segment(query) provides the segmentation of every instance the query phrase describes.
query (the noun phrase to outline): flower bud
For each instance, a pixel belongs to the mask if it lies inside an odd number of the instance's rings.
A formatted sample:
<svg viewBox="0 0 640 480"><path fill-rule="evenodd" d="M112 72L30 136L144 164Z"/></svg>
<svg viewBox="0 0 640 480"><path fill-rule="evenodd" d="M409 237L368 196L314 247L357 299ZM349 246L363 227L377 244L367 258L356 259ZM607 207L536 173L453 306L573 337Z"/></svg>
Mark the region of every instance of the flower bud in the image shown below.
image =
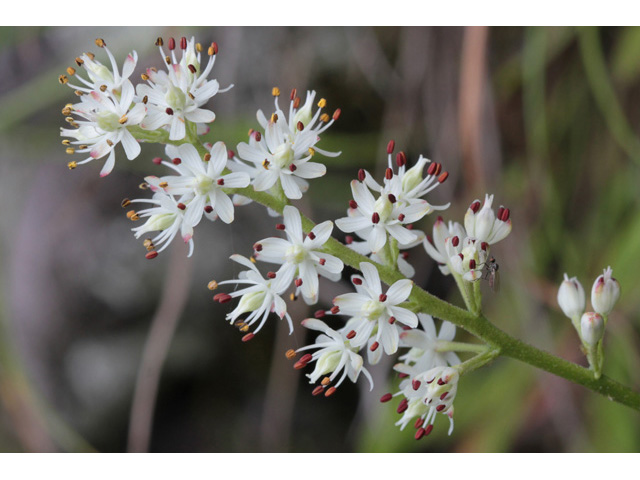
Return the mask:
<svg viewBox="0 0 640 480"><path fill-rule="evenodd" d="M604 332L604 319L600 314L593 312L587 312L582 315L580 324L581 332L581 337L584 342L590 346L594 346L603 338Z"/></svg>
<svg viewBox="0 0 640 480"><path fill-rule="evenodd" d="M591 302L595 311L604 316L606 316L610 313L619 297L620 293L620 287L618 281L612 277L612 271L609 266L596 280L593 285L591 295Z"/></svg>
<svg viewBox="0 0 640 480"><path fill-rule="evenodd" d="M565 279L562 283L558 291L558 303L565 315L572 319L579 317L584 312L586 302L584 289L576 277L570 279L565 272L564 277Z"/></svg>

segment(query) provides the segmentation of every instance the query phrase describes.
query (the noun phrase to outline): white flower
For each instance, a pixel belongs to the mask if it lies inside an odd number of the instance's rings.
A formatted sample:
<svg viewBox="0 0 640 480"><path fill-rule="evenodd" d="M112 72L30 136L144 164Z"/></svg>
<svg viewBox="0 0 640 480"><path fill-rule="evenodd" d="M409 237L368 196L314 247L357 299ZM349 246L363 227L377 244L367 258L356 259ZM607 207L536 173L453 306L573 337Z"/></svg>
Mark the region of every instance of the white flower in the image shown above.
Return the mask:
<svg viewBox="0 0 640 480"><path fill-rule="evenodd" d="M297 291L302 293L304 300L310 304L317 302L318 290L318 274L335 281L339 280L344 265L341 260L320 250L331 236L333 225L331 221L326 221L315 226L308 235L304 238L299 210L292 206L285 206L283 214L284 218L284 230L287 236L287 240L273 237L262 240L253 245L255 252L254 256L257 260L283 265L277 273L290 281L297 275L296 283Z"/></svg>
<svg viewBox="0 0 640 480"><path fill-rule="evenodd" d="M579 318L585 310L586 302L584 289L576 277L569 278L565 272L564 276L564 280L558 290L557 301L563 312L568 318L573 319Z"/></svg>
<svg viewBox="0 0 640 480"><path fill-rule="evenodd" d="M603 317L599 313L591 312L587 312L582 315L580 322L580 337L586 344L592 347L594 346L603 338L605 325Z"/></svg>
<svg viewBox="0 0 640 480"><path fill-rule="evenodd" d="M445 275L451 274L450 258L454 253L452 242L457 245L467 236L463 226L457 222L449 222L447 226L441 217L438 217L433 228L433 237L424 239L423 245L428 255L438 263L440 271ZM457 238L457 240L452 239Z"/></svg>
<svg viewBox="0 0 640 480"><path fill-rule="evenodd" d="M594 310L604 316L608 316L620 296L620 287L618 281L612 277L612 270L609 266L602 275L598 276L593 285L591 293L591 302Z"/></svg>
<svg viewBox="0 0 640 480"><path fill-rule="evenodd" d="M243 256L235 254L229 258L234 261L250 269L240 273L238 279L219 282L219 285L227 284L248 285L247 287L232 292L227 295L232 298L241 297L237 307L225 317L233 324L240 315L251 312L242 322L250 326L259 321L261 321L253 333L257 333L265 323L270 312L275 312L281 319L286 317L289 326L290 334L293 333L293 324L290 316L287 312L286 302L280 296L289 286L288 282L280 276L272 273L265 279L251 261Z"/></svg>
<svg viewBox="0 0 640 480"><path fill-rule="evenodd" d="M201 220L204 213L209 219L214 220L218 217L227 224L234 220L234 205L223 189L241 188L246 187L250 181L249 175L241 172L223 175L227 160L227 151L224 143L218 142L210 148L210 153L203 161L193 145L185 144L176 147L168 144L166 151L172 162L163 162L163 164L173 169L180 174L179 176L147 177L145 179L154 191L161 189L170 194L180 196L180 202L186 204L185 223L193 229Z"/></svg>
<svg viewBox="0 0 640 480"><path fill-rule="evenodd" d="M77 115L81 119L74 119L73 125L78 127L74 129L61 129L61 136L76 138L69 144L79 145L76 154L88 149L89 155L86 159L70 164L71 168L109 155L100 173L101 177L108 175L113 169L115 162L115 147L118 143L122 143L128 160L134 160L139 154L141 150L140 145L126 127L138 125L142 120L145 114L145 106L141 104L132 105L134 97L134 88L130 81L125 80L121 85L121 90L118 96L108 90L104 93L98 90L94 90L81 97L81 102L72 106L68 106L70 113Z"/></svg>
<svg viewBox="0 0 640 480"><path fill-rule="evenodd" d="M142 128L150 130L166 127L169 131L169 139L174 141L185 138L186 132L185 125L187 121L195 123L212 123L215 119L214 112L202 108L215 94L229 90L233 85L224 90L220 90L217 80L207 80L213 67L218 45L212 44L208 50L209 59L206 68L202 71L200 47L193 38L188 42L184 36L180 41L182 56L179 62L175 54L175 42L172 37L169 41L170 56L165 55L162 38L156 42L167 67L167 72L147 69L145 76L149 84L141 84L137 86L137 94L146 103L148 110L147 115L141 124Z"/></svg>
<svg viewBox="0 0 640 480"><path fill-rule="evenodd" d="M353 317L349 322L348 327L350 331L348 335L354 347L361 347L371 338L376 338L368 349L375 351L381 344L386 354L391 355L397 351L399 343L399 335L398 328L395 324L397 321L413 328L417 326L418 320L415 314L409 310L397 306L408 298L413 287L413 281L406 279L400 280L391 285L385 294L382 293L379 275L375 266L363 261L359 266L364 276L354 275L352 279L358 293L348 293L336 297L333 302L339 309L340 314Z"/></svg>
<svg viewBox="0 0 640 480"><path fill-rule="evenodd" d="M501 206L496 215L491 208L494 196L486 194L484 204L480 209L480 201L476 200L471 204L465 215L464 224L468 236L476 238L479 242L486 242L490 245L493 245L506 237L510 233L512 226L510 218L510 210Z"/></svg>
<svg viewBox="0 0 640 480"><path fill-rule="evenodd" d="M489 245L474 238L468 237L456 244L455 237L444 246L449 248L453 254L449 259L450 268L456 273L462 276L463 280L471 282L481 279L484 266L488 259L488 253Z"/></svg>
<svg viewBox="0 0 640 480"><path fill-rule="evenodd" d="M423 329L414 329L403 331L400 335L400 347L410 347L410 350L404 355L400 357L403 362L421 372L429 370L436 366L456 365L460 363L459 357L452 351L438 352L439 342L449 342L453 341L456 331L455 325L447 321L443 321L439 332L437 335L433 318L429 315L418 313L418 318Z"/></svg>
<svg viewBox="0 0 640 480"><path fill-rule="evenodd" d="M177 202L172 196L160 191L154 194L152 199L135 199L130 202L135 202L150 203L157 206L141 210L136 214L141 218L148 217L147 221L142 225L133 229L136 238L139 238L148 232L157 231L161 232L151 240L153 247L165 243L156 253L163 251L173 239L179 231L181 231L183 240L189 244L189 251L188 256L192 255L194 244L192 237L192 230L184 221L185 205Z"/></svg>
<svg viewBox="0 0 640 480"><path fill-rule="evenodd" d="M238 145L238 154L241 159L253 163L253 184L256 191L270 190L279 180L288 199L299 199L308 187L307 179L317 178L326 174L326 168L323 164L308 161L318 152L328 156L337 156L340 152L334 153L316 148L316 143L320 140L320 136L333 122L339 114L338 110L330 121L327 114L320 115L322 108L327 102L323 99L318 102L319 108L313 117L311 111L315 92L308 92L305 104L298 110L300 99L293 93L288 119L278 106L279 90L275 89L275 111L268 120L260 109L257 114L257 118L264 131L264 135L257 132L252 132L248 144L243 142Z"/></svg>
<svg viewBox="0 0 640 480"><path fill-rule="evenodd" d="M340 333L332 329L319 319L306 319L301 324L307 328L324 333L317 337L314 344L300 348L297 352L313 349L317 349L301 366L313 361L317 362L312 373L307 375L311 383L316 383L321 377L330 373L329 379L331 383L342 372L340 379L324 394L328 396L348 377L355 384L360 373L364 374L370 384L370 390L373 390L373 380L367 369L363 367L363 360L349 340Z"/></svg>

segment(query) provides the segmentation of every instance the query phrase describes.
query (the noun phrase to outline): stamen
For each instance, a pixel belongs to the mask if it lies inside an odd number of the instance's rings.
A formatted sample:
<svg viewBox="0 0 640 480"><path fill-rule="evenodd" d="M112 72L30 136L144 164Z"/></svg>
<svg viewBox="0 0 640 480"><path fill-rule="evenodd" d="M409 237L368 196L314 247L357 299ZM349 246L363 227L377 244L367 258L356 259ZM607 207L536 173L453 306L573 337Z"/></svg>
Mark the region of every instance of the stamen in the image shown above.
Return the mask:
<svg viewBox="0 0 640 480"><path fill-rule="evenodd" d="M70 171L71 170L75 169L77 166L77 162L75 161L71 161L67 163L67 166Z"/></svg>
<svg viewBox="0 0 640 480"><path fill-rule="evenodd" d="M407 410L408 406L408 401L405 397L400 403L397 408L397 413L401 414L402 413Z"/></svg>
<svg viewBox="0 0 640 480"><path fill-rule="evenodd" d="M180 46L182 50L186 50L187 46L187 42L186 37L181 37L180 44Z"/></svg>
<svg viewBox="0 0 640 480"><path fill-rule="evenodd" d="M341 108L340 110L339 108L335 110L332 116L333 120L336 121L340 117L341 113Z"/></svg>
<svg viewBox="0 0 640 480"><path fill-rule="evenodd" d="M387 295L383 294L380 294L379 299L380 302L385 302L387 299Z"/></svg>
<svg viewBox="0 0 640 480"><path fill-rule="evenodd" d="M297 278L296 280L295 278L295 285L296 287L300 287L302 285L303 281L301 278Z"/></svg>
<svg viewBox="0 0 640 480"><path fill-rule="evenodd" d="M189 71L193 74L195 74L197 70L195 66L193 64L189 64L188 67Z"/></svg>
<svg viewBox="0 0 640 480"><path fill-rule="evenodd" d="M398 215L398 219L400 222L404 221L405 217L405 215L404 214L400 214Z"/></svg>
<svg viewBox="0 0 640 480"><path fill-rule="evenodd" d="M436 411L440 412L446 408L446 405L442 404L436 407Z"/></svg>
<svg viewBox="0 0 640 480"><path fill-rule="evenodd" d="M325 386L329 385L331 381L329 377L327 376L326 376L322 379L321 384L323 386Z"/></svg>
<svg viewBox="0 0 640 480"><path fill-rule="evenodd" d="M325 393L325 397L328 397L332 395L336 392L337 389L336 388L332 386L333 387L328 388Z"/></svg>
<svg viewBox="0 0 640 480"><path fill-rule="evenodd" d="M211 205L207 205L204 207L204 211L209 214L213 211L213 207Z"/></svg>
<svg viewBox="0 0 640 480"><path fill-rule="evenodd" d="M203 161L208 162L209 162L211 158L211 154L210 153L206 153L203 158Z"/></svg>
<svg viewBox="0 0 640 480"><path fill-rule="evenodd" d="M146 74L144 73L142 74L141 75L141 79L144 81L148 81L150 77Z"/></svg>
<svg viewBox="0 0 640 480"><path fill-rule="evenodd" d="M292 349L290 349L285 352L285 354L286 358L290 360L296 357L296 352Z"/></svg>
<svg viewBox="0 0 640 480"><path fill-rule="evenodd" d="M391 316L388 321L389 324L394 324L396 322L396 318L393 316Z"/></svg>
<svg viewBox="0 0 640 480"><path fill-rule="evenodd" d="M148 102L148 97L149 96L145 95L142 100L142 103L146 105Z"/></svg>
<svg viewBox="0 0 640 480"><path fill-rule="evenodd" d="M289 170L292 172L296 171L297 169L296 165L292 163L292 164L289 165Z"/></svg>
<svg viewBox="0 0 640 480"><path fill-rule="evenodd" d="M270 163L266 158L262 163L263 169L264 167L267 171L268 169L268 168L270 164Z"/></svg>
<svg viewBox="0 0 640 480"><path fill-rule="evenodd" d="M328 123L330 119L329 115L325 113L324 113L320 116L320 120L324 123Z"/></svg>
<svg viewBox="0 0 640 480"><path fill-rule="evenodd" d="M99 87L99 88L101 92L105 92L107 89L107 85L104 85L104 84Z"/></svg>
<svg viewBox="0 0 640 480"><path fill-rule="evenodd" d="M393 172L391 168L387 168L385 171L385 177L387 180L391 180L393 177Z"/></svg>
<svg viewBox="0 0 640 480"><path fill-rule="evenodd" d="M219 178L217 181L217 183L219 186L223 186L224 184L224 180L223 178Z"/></svg>
<svg viewBox="0 0 640 480"><path fill-rule="evenodd" d="M128 118L125 113L119 120L119 124L123 125L124 124L128 121Z"/></svg>
<svg viewBox="0 0 640 480"><path fill-rule="evenodd" d="M406 165L407 161L406 155L404 151L401 151L397 154L396 159L396 163L398 167L402 167L402 166Z"/></svg>
<svg viewBox="0 0 640 480"><path fill-rule="evenodd" d="M73 154L75 153L75 149L73 147L70 147L66 148L65 152L68 154Z"/></svg>
<svg viewBox="0 0 640 480"><path fill-rule="evenodd" d="M299 107L300 103L301 102L300 97L296 97L293 101L293 108L296 109Z"/></svg>
<svg viewBox="0 0 640 480"><path fill-rule="evenodd" d="M354 240L353 236L349 235L345 236L345 244L348 245L352 244Z"/></svg>
<svg viewBox="0 0 640 480"><path fill-rule="evenodd" d="M139 215L134 211L136 210L129 210L126 214L127 218L133 221L137 221L139 219Z"/></svg>
<svg viewBox="0 0 640 480"><path fill-rule="evenodd" d="M177 157L173 159L172 158L172 163L175 165L180 165L182 162L181 158Z"/></svg>
<svg viewBox="0 0 640 480"><path fill-rule="evenodd" d="M362 182L364 181L366 177L366 173L364 169L359 169L358 174L358 180Z"/></svg>
<svg viewBox="0 0 640 480"><path fill-rule="evenodd" d="M95 41L95 44L100 48L104 48L106 45L105 41L101 38L97 38Z"/></svg>
<svg viewBox="0 0 640 480"><path fill-rule="evenodd" d="M60 75L58 78L58 80L60 84L64 84L68 83L68 77L65 75Z"/></svg>
<svg viewBox="0 0 640 480"><path fill-rule="evenodd" d="M262 247L263 248L261 244L259 243L255 243L253 247L255 251L259 252L262 251Z"/></svg>
<svg viewBox="0 0 640 480"><path fill-rule="evenodd" d="M149 184L145 182L142 182L142 183L138 185L138 188L142 190L146 190L149 189Z"/></svg>
<svg viewBox="0 0 640 480"><path fill-rule="evenodd" d="M296 98L297 92L297 91L294 87L291 91L290 96L290 100L292 101Z"/></svg>
<svg viewBox="0 0 640 480"><path fill-rule="evenodd" d="M286 228L284 224L278 223L280 224L276 224L275 228L278 230L285 230L285 228Z"/></svg>
<svg viewBox="0 0 640 480"><path fill-rule="evenodd" d="M396 203L397 200L395 196L396 195L390 194L388 196L389 201L393 204Z"/></svg>
<svg viewBox="0 0 640 480"><path fill-rule="evenodd" d="M346 336L347 339L353 339L356 335L356 334L355 330L351 330Z"/></svg>
<svg viewBox="0 0 640 480"><path fill-rule="evenodd" d="M326 105L326 100L323 98L321 98L317 105L320 108L324 108Z"/></svg>
<svg viewBox="0 0 640 480"><path fill-rule="evenodd" d="M290 301L295 301L297 300L297 296L292 292L289 297L290 299Z"/></svg>
<svg viewBox="0 0 640 480"><path fill-rule="evenodd" d="M312 355L308 353L304 355L303 355L299 361L306 364L307 363L312 359Z"/></svg>
<svg viewBox="0 0 640 480"><path fill-rule="evenodd" d="M218 52L218 46L216 42L212 42L212 43L208 49L208 55L211 56L216 55Z"/></svg>
<svg viewBox="0 0 640 480"><path fill-rule="evenodd" d="M203 48L201 44L202 43L196 43L195 46L196 51L199 53L201 53Z"/></svg>
<svg viewBox="0 0 640 480"><path fill-rule="evenodd" d="M356 201L354 200L350 200L349 203L350 208L353 209L357 209L358 205Z"/></svg>
<svg viewBox="0 0 640 480"><path fill-rule="evenodd" d="M425 429L421 427L419 427L416 432L414 436L414 437L416 440L420 440L425 434ZM422 422L422 419L421 418L417 419L421 422Z"/></svg>
<svg viewBox="0 0 640 480"><path fill-rule="evenodd" d="M155 46L163 46L163 41L162 37L158 37L155 43Z"/></svg>
<svg viewBox="0 0 640 480"><path fill-rule="evenodd" d="M76 72L76 70L72 67L68 67L66 70L67 74L71 76L73 76Z"/></svg>
<svg viewBox="0 0 640 480"><path fill-rule="evenodd" d="M339 313L340 311L340 310L339 306L335 305L330 310L331 313L334 314L334 315Z"/></svg>
<svg viewBox="0 0 640 480"><path fill-rule="evenodd" d="M267 278L272 279L276 278L276 273L272 271L271 271L267 273Z"/></svg>
<svg viewBox="0 0 640 480"><path fill-rule="evenodd" d="M355 285L362 285L363 282L361 278L357 277L355 277L352 279L352 283Z"/></svg>
<svg viewBox="0 0 640 480"><path fill-rule="evenodd" d="M75 60L76 63L79 67L83 65L84 63L84 59L83 61L80 57L76 57Z"/></svg>
<svg viewBox="0 0 640 480"><path fill-rule="evenodd" d="M227 303L232 300L231 296L225 293L218 293L220 294L216 294L213 298L213 300L218 302L221 304Z"/></svg>
<svg viewBox="0 0 640 480"><path fill-rule="evenodd" d="M437 164L435 162L431 162L427 170L427 175L429 176L433 176L437 168Z"/></svg>
<svg viewBox="0 0 640 480"><path fill-rule="evenodd" d="M121 207L125 208L131 204L132 203L130 199L126 198L124 199L123 199L121 203Z"/></svg>
<svg viewBox="0 0 640 480"><path fill-rule="evenodd" d="M470 259L469 262L469 266L470 270L475 270L476 266L476 262L475 259Z"/></svg>
<svg viewBox="0 0 640 480"><path fill-rule="evenodd" d="M300 121L298 121L296 125L297 130L300 131L304 130L304 124Z"/></svg>
<svg viewBox="0 0 640 480"><path fill-rule="evenodd" d="M316 151L315 150L313 147L309 147L308 151L309 155L314 156Z"/></svg>
<svg viewBox="0 0 640 480"><path fill-rule="evenodd" d="M308 235L307 235L309 239L313 240L317 237L316 236L312 230Z"/></svg>
<svg viewBox="0 0 640 480"><path fill-rule="evenodd" d="M214 281L216 280L212 280L208 283L207 288L212 291L218 288L218 282Z"/></svg>
<svg viewBox="0 0 640 480"><path fill-rule="evenodd" d="M477 213L480 208L481 203L477 200L471 204L469 208L473 211L474 214Z"/></svg>
<svg viewBox="0 0 640 480"><path fill-rule="evenodd" d="M379 216L378 212L374 212L372 215L372 223L377 224L378 224L380 220L380 216Z"/></svg>
<svg viewBox="0 0 640 480"><path fill-rule="evenodd" d="M323 310L318 310L314 312L314 318L319 319L324 317L325 315L325 311Z"/></svg>
<svg viewBox="0 0 640 480"><path fill-rule="evenodd" d="M248 333L242 337L242 342L247 342L254 338L254 333Z"/></svg>
<svg viewBox="0 0 640 480"><path fill-rule="evenodd" d="M379 345L379 344L376 340L370 347L370 351L374 352L375 351L378 349Z"/></svg>
<svg viewBox="0 0 640 480"><path fill-rule="evenodd" d="M486 242L482 242L481 244L481 248L483 251L487 251L487 250L489 246L490 245Z"/></svg>
<svg viewBox="0 0 640 480"><path fill-rule="evenodd" d="M459 245L459 241L460 241L458 236L454 236L451 241L452 245L452 246L457 247Z"/></svg>
<svg viewBox="0 0 640 480"><path fill-rule="evenodd" d="M393 395L390 393L386 393L380 398L380 402L383 403L385 403L389 401L393 398Z"/></svg>
<svg viewBox="0 0 640 480"><path fill-rule="evenodd" d="M169 107L167 107L165 111L168 115L172 115L174 114L173 109L172 109Z"/></svg>
<svg viewBox="0 0 640 480"><path fill-rule="evenodd" d="M280 89L277 87L273 87L272 90L272 96L277 97L279 97L281 92L280 93Z"/></svg>
<svg viewBox="0 0 640 480"><path fill-rule="evenodd" d="M449 175L449 172L444 171L438 178L438 182L440 183L444 183L447 179Z"/></svg>
<svg viewBox="0 0 640 480"><path fill-rule="evenodd" d="M313 389L312 394L314 396L316 396L320 394L324 391L324 387L320 385L318 385Z"/></svg>
<svg viewBox="0 0 640 480"><path fill-rule="evenodd" d="M319 264L322 266L324 266L326 263L326 259L324 258L320 258L319 260Z"/></svg>
<svg viewBox="0 0 640 480"><path fill-rule="evenodd" d="M275 113L274 112L271 116L270 121L272 124L277 122L278 120L278 115Z"/></svg>
<svg viewBox="0 0 640 480"><path fill-rule="evenodd" d="M168 47L170 51L171 49L171 51L175 49L175 39L172 37L169 38Z"/></svg>
<svg viewBox="0 0 640 480"><path fill-rule="evenodd" d="M155 246L150 238L146 238L143 242L143 246L149 251L151 251L155 250Z"/></svg>
<svg viewBox="0 0 640 480"><path fill-rule="evenodd" d="M158 256L158 252L156 251L150 251L146 253L145 256L146 259L153 259L157 257Z"/></svg>
<svg viewBox="0 0 640 480"><path fill-rule="evenodd" d="M510 210L507 208L505 208L501 216L500 215L500 220L502 220L504 222L508 221L510 217Z"/></svg>
<svg viewBox="0 0 640 480"><path fill-rule="evenodd" d="M412 385L412 386L415 391L419 390L420 386L421 386L421 382L418 380L413 380Z"/></svg>
<svg viewBox="0 0 640 480"><path fill-rule="evenodd" d="M430 434L433 429L433 424L429 424L425 429L424 436L426 436Z"/></svg>
<svg viewBox="0 0 640 480"><path fill-rule="evenodd" d="M395 147L395 142L394 140L390 140L388 143L387 148L387 154L392 154Z"/></svg>

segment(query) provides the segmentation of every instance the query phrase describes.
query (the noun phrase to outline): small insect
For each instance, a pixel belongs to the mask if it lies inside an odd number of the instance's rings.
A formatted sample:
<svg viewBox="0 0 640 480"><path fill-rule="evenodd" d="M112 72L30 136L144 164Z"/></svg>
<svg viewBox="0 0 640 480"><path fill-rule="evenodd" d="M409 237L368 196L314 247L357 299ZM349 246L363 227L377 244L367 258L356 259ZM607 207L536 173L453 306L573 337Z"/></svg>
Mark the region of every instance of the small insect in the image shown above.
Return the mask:
<svg viewBox="0 0 640 480"><path fill-rule="evenodd" d="M489 281L489 285L493 292L497 293L500 289L500 285L499 266L494 257L490 257L484 264L484 274L483 279L487 280Z"/></svg>

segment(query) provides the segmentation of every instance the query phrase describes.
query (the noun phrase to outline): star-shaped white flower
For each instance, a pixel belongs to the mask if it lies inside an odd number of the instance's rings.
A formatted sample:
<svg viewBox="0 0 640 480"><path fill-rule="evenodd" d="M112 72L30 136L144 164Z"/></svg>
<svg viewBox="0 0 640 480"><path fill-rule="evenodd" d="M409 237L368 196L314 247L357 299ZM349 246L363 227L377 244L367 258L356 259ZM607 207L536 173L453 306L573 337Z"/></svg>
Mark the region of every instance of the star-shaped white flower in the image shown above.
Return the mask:
<svg viewBox="0 0 640 480"><path fill-rule="evenodd" d="M423 329L411 329L400 333L400 347L410 347L410 350L400 358L404 363L418 371L426 371L436 366L456 365L460 363L459 357L452 351L438 352L438 342L450 342L454 339L456 331L455 325L449 322L442 322L439 333L436 333L434 321L430 315L418 313L418 318Z"/></svg>

